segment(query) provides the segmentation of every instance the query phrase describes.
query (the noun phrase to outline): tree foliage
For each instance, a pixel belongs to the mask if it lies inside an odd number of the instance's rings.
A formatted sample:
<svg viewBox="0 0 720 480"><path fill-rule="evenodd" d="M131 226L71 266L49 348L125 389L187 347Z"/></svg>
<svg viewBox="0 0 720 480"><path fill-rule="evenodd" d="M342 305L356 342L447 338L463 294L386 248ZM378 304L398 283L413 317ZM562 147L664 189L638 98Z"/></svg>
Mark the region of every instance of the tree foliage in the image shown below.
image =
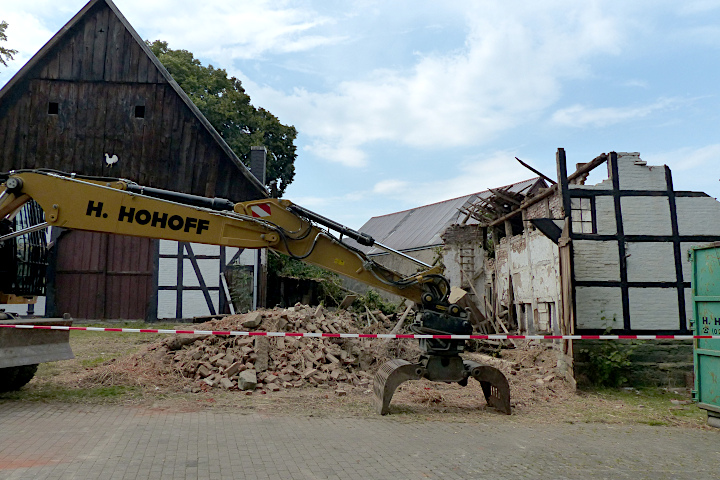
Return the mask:
<svg viewBox="0 0 720 480"><path fill-rule="evenodd" d="M243 162L248 165L251 146L265 146L268 151L266 183L273 197L281 196L294 177L294 162L296 158L296 148L294 144L297 132L294 127L281 124L279 120L267 110L253 106L240 81L234 77L229 77L224 69L218 69L210 65L206 67L187 50L174 50L169 48L167 42L157 40L148 44L153 52L208 120Z"/></svg>
<svg viewBox="0 0 720 480"><path fill-rule="evenodd" d="M0 46L0 63L5 66L7 66L7 61L12 60L14 55L17 53L17 50L11 49L4 47ZM9 24L5 21L0 21L0 42L7 41L7 37L5 31Z"/></svg>

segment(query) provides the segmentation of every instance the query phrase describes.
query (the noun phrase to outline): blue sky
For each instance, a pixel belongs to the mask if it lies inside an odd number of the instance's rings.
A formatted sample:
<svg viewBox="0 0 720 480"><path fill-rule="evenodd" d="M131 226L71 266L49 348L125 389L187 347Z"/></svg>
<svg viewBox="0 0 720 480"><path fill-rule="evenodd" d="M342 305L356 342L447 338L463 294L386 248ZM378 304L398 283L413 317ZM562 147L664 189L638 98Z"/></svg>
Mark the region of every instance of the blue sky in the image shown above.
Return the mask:
<svg viewBox="0 0 720 480"><path fill-rule="evenodd" d="M220 67L241 79L255 106L264 107L298 130L296 176L285 197L357 229L371 217L484 190L534 176L514 160L515 155L554 178L556 148L565 147L570 165L588 161L604 151L637 151L649 165L670 165L677 190L698 190L720 197L720 1L479 1L262 1L116 0L116 4L143 38L167 40L171 48L190 50L205 63ZM19 50L16 60L0 72L0 86L85 4L85 0L4 0L0 18L9 22L7 47ZM599 168L588 181L601 181L604 168Z"/></svg>

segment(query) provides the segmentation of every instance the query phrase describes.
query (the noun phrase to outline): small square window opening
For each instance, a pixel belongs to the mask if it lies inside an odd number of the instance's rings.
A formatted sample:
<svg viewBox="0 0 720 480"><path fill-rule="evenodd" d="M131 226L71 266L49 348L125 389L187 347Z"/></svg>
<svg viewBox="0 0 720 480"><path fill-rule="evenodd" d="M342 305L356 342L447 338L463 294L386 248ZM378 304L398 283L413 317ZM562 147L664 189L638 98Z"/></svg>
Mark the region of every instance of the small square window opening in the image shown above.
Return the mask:
<svg viewBox="0 0 720 480"><path fill-rule="evenodd" d="M56 102L49 102L48 109L48 114L51 115L58 115L59 111L59 104Z"/></svg>
<svg viewBox="0 0 720 480"><path fill-rule="evenodd" d="M595 233L593 226L593 220L594 212L593 203L590 198L571 198L571 216L573 231L577 233Z"/></svg>
<svg viewBox="0 0 720 480"><path fill-rule="evenodd" d="M136 107L135 105L135 110L134 114L135 118L145 118L145 106L143 105L137 105Z"/></svg>

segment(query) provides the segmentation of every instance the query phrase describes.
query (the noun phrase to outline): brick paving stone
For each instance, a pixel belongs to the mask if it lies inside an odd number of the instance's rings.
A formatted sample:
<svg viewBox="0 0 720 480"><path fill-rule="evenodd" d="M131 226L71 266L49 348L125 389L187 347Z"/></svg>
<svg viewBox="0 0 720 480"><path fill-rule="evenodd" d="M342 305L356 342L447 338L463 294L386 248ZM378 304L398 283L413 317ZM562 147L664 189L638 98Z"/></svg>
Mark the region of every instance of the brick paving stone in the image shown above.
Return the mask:
<svg viewBox="0 0 720 480"><path fill-rule="evenodd" d="M424 422L398 421L391 416L372 419L269 416L238 414L223 410L173 413L118 406L87 406L0 401L0 479L115 479L238 478L262 480L275 479L469 479L476 478L513 479L533 478L588 479L692 479L717 478L717 467L720 462L720 430L596 424L563 424L533 425L505 417L489 417L480 423Z"/></svg>

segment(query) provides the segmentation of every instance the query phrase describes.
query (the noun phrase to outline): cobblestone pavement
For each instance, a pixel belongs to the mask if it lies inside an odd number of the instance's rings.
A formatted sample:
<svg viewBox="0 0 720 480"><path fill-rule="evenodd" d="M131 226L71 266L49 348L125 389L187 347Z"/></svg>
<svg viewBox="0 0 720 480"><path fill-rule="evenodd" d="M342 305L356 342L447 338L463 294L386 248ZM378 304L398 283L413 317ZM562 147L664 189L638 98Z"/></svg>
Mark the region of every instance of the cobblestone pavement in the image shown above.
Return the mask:
<svg viewBox="0 0 720 480"><path fill-rule="evenodd" d="M559 424L537 425L503 416L485 414L485 418L467 423L408 421L388 416L374 419L267 416L220 410L172 413L136 407L0 402L0 479L319 479L517 479L521 478L586 479L717 479L720 466L720 431L642 426L615 426L604 424Z"/></svg>

